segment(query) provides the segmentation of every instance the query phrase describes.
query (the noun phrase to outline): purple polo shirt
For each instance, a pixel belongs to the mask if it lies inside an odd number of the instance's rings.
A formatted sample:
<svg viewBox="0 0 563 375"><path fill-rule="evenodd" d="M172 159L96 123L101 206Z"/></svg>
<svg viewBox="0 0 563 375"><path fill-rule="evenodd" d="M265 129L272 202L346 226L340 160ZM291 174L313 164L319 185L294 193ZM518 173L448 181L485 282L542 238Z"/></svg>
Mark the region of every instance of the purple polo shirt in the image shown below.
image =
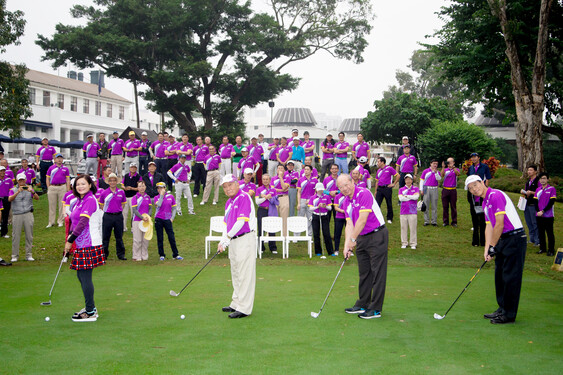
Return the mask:
<svg viewBox="0 0 563 375"><path fill-rule="evenodd" d="M107 213L118 213L123 211L123 204L127 202L126 197L124 190L117 188L114 194L111 190L111 188L106 188L100 196L99 201L103 205L103 211Z"/></svg>
<svg viewBox="0 0 563 375"><path fill-rule="evenodd" d="M337 142L334 147L336 149L343 150L349 147L349 143L344 141L345 142ZM336 158L343 159L347 158L347 153L343 153L339 154L334 154Z"/></svg>
<svg viewBox="0 0 563 375"><path fill-rule="evenodd" d="M123 153L123 148L125 144L123 140L119 138L117 140L113 139L109 142L108 147L111 151L110 155L122 155Z"/></svg>
<svg viewBox="0 0 563 375"><path fill-rule="evenodd" d="M288 182L290 184L290 188L296 188L296 183L291 183L291 180L295 180L294 179L298 181L300 177L298 172L297 172L294 170L291 171L287 170L284 173L284 181Z"/></svg>
<svg viewBox="0 0 563 375"><path fill-rule="evenodd" d="M219 147L219 152L221 159L231 159L232 155L232 152L234 152L234 149L232 144L228 143L226 144L221 144Z"/></svg>
<svg viewBox="0 0 563 375"><path fill-rule="evenodd" d="M75 241L76 247L80 249L83 248L102 245L102 221L100 209L97 201L92 192L88 192L82 199L77 199L76 203L72 209L70 217L71 223L70 232L73 232L81 217L85 216L89 219L83 231L78 236Z"/></svg>
<svg viewBox="0 0 563 375"><path fill-rule="evenodd" d="M82 150L86 152L86 157L89 158L96 158L98 157L97 153L101 148L99 144L94 142L90 143L89 142L84 144Z"/></svg>
<svg viewBox="0 0 563 375"><path fill-rule="evenodd" d="M160 194L154 197L153 203L156 207L156 211L155 218L159 218L163 220L170 220L172 216L172 208L176 206L176 202L173 195L169 193L165 193L162 203L160 207L157 206L157 202L158 202L161 196Z"/></svg>
<svg viewBox="0 0 563 375"><path fill-rule="evenodd" d="M254 159L249 156L245 157L247 158L242 158L239 162L237 166L237 168L241 170L241 179L243 179L243 175L244 169L249 168L253 169L254 170L256 164L254 160Z"/></svg>
<svg viewBox="0 0 563 375"><path fill-rule="evenodd" d="M338 189L336 182L336 179L329 175L323 180L323 185L326 187L324 188L330 192L335 191L339 190Z"/></svg>
<svg viewBox="0 0 563 375"><path fill-rule="evenodd" d="M18 175L21 173L25 174L26 176L26 184L31 185L36 178L36 175L34 170L28 167L28 168L24 170L23 168L17 171L16 175Z"/></svg>
<svg viewBox="0 0 563 375"><path fill-rule="evenodd" d="M195 160L197 162L204 162L206 158L206 157L209 153L209 151L208 147L204 144L200 145L196 145L193 150L194 150Z"/></svg>
<svg viewBox="0 0 563 375"><path fill-rule="evenodd" d="M360 180L356 183L354 184L358 187L367 188L367 184L363 181Z"/></svg>
<svg viewBox="0 0 563 375"><path fill-rule="evenodd" d="M171 167L169 171L170 172L174 175L176 179L182 182L187 182L188 180L188 176L191 170L188 161L183 164L179 161L178 163Z"/></svg>
<svg viewBox="0 0 563 375"><path fill-rule="evenodd" d="M370 147L368 143L364 141L363 143L358 142L353 145L352 149L356 154L356 158L358 158L358 159L363 156L367 157L367 153L370 149Z"/></svg>
<svg viewBox="0 0 563 375"><path fill-rule="evenodd" d="M50 179L50 184L55 185L67 184L66 183L66 177L71 175L70 174L68 168L62 164L60 168L55 164L54 163L47 171L46 176L51 178Z"/></svg>
<svg viewBox="0 0 563 375"><path fill-rule="evenodd" d="M128 149L141 147L141 143L138 139L134 139L134 140L129 139L124 143L124 147ZM125 153L127 157L136 157L139 155L139 151L129 151Z"/></svg>
<svg viewBox="0 0 563 375"><path fill-rule="evenodd" d="M5 175L4 179L0 179L0 197L8 197L10 194L11 196L10 191L14 186L14 182L12 178Z"/></svg>
<svg viewBox="0 0 563 375"><path fill-rule="evenodd" d="M311 177L310 181L305 177L301 177L303 178L300 178L297 184L297 188L300 189L301 193L300 199L308 199L315 194L315 186L318 182L319 181L315 178Z"/></svg>
<svg viewBox="0 0 563 375"><path fill-rule="evenodd" d="M215 155L208 155L205 162L206 168L209 171L218 170L220 166L221 162L221 157L217 154L213 154Z"/></svg>
<svg viewBox="0 0 563 375"><path fill-rule="evenodd" d="M319 174L316 168L313 167L311 173L311 177L317 178L318 179ZM299 173L299 178L305 177L304 176L304 169L303 167Z"/></svg>
<svg viewBox="0 0 563 375"><path fill-rule="evenodd" d="M170 142L166 148L166 151L170 152L174 152L174 154L170 155L166 155L166 158L169 159L178 159L178 155L175 152L179 146L178 143L180 142L176 142L172 144Z"/></svg>
<svg viewBox="0 0 563 375"><path fill-rule="evenodd" d="M292 146L281 147L281 145L279 149L278 147L278 152L277 154L281 162L287 162L289 159L289 154L292 153Z"/></svg>
<svg viewBox="0 0 563 375"><path fill-rule="evenodd" d="M142 194L138 193L132 198L131 206L133 207L137 207L137 209L141 215L146 214L148 214L150 210L150 206L152 205L152 200L149 195L145 193L146 194L140 195ZM133 215L133 221L142 221L142 219L137 217L136 215Z"/></svg>
<svg viewBox="0 0 563 375"><path fill-rule="evenodd" d="M432 172L431 168L428 168L423 171L421 175L421 179L424 181L424 185L422 186L437 187L438 185L438 181L436 177L436 173L440 173L438 171L434 172Z"/></svg>
<svg viewBox="0 0 563 375"><path fill-rule="evenodd" d="M166 141L161 141L163 142L154 142L151 144L151 148L156 159L157 158L166 158L165 151L170 144Z"/></svg>
<svg viewBox="0 0 563 375"><path fill-rule="evenodd" d="M416 158L412 155L407 156L403 154L398 159L396 164L400 166L399 171L402 173L413 173L414 171L414 167L417 163L417 162Z"/></svg>
<svg viewBox="0 0 563 375"><path fill-rule="evenodd" d="M505 214L504 221L503 233L522 228L522 224L517 212L510 198L503 192L496 189L488 188L486 195L483 201L483 205L486 223L491 224L494 229L496 222L496 215L501 214Z"/></svg>
<svg viewBox="0 0 563 375"><path fill-rule="evenodd" d="M280 178L276 175L271 181L271 185L276 189L282 190L283 188ZM291 186L291 178L289 174L288 175L286 170L283 178L283 182L286 184L290 184L290 188ZM288 191L284 191L286 192L277 192L277 195L281 196L288 195Z"/></svg>
<svg viewBox="0 0 563 375"><path fill-rule="evenodd" d="M142 147L142 149L146 149L150 141L148 139L146 140L140 140L140 147ZM141 151L137 152L139 153L139 156L148 156L148 153L141 150Z"/></svg>
<svg viewBox="0 0 563 375"><path fill-rule="evenodd" d="M556 189L548 184L545 189L540 186L536 191L533 198L538 199L538 207L541 212L547 205L551 199L556 199ZM547 218L554 218L554 205L548 210L544 212L542 217Z"/></svg>
<svg viewBox="0 0 563 375"><path fill-rule="evenodd" d="M57 153L54 147L49 145L47 147L41 146L36 153L36 155L40 157L38 158L42 161L51 161L53 160L53 156Z"/></svg>
<svg viewBox="0 0 563 375"><path fill-rule="evenodd" d="M6 169L5 174L5 176L10 178L14 183L15 185L16 183L16 179L14 174L12 170L10 169Z"/></svg>
<svg viewBox="0 0 563 375"><path fill-rule="evenodd" d="M276 145L272 143L273 144L269 144L270 148L272 146L274 146L274 148L270 149L269 160L273 161L277 161L277 157L276 159L280 146L278 145Z"/></svg>
<svg viewBox="0 0 563 375"><path fill-rule="evenodd" d="M308 205L310 207L316 207L320 204L323 203L327 205L329 208L332 204L332 201L330 196L322 194L320 196L316 194L309 198ZM313 211L314 213L319 214L325 214L329 211L326 207L318 207L317 209Z"/></svg>
<svg viewBox="0 0 563 375"><path fill-rule="evenodd" d="M234 236L239 236L248 232L250 232L250 218L255 217L254 206L249 195L240 190L233 198L228 199L225 205L225 210L224 221L226 225L226 234L230 231L238 220L244 220L244 223L242 227Z"/></svg>
<svg viewBox="0 0 563 375"><path fill-rule="evenodd" d="M386 165L386 166L377 170L376 175L376 180L378 183L378 185L383 187L388 185L392 183L392 178L398 174L395 169L390 166Z"/></svg>
<svg viewBox="0 0 563 375"><path fill-rule="evenodd" d="M256 185L252 182L245 183L245 182L246 181L243 180L239 181L240 190L241 190L246 193L248 193L251 191L255 193L256 191Z"/></svg>
<svg viewBox="0 0 563 375"><path fill-rule="evenodd" d="M456 171L460 172L458 168L452 168L454 169L447 168L445 170L443 182L443 187L446 188L451 189L455 189L457 186L457 176L455 172Z"/></svg>
<svg viewBox="0 0 563 375"><path fill-rule="evenodd" d="M371 175L368 169L361 165L359 165L359 169L360 175L361 180L367 183L367 182L371 177Z"/></svg>
<svg viewBox="0 0 563 375"><path fill-rule="evenodd" d="M74 195L72 190L69 190L63 197L63 205L68 207L68 209L71 213L74 208L74 207L78 201L78 198Z"/></svg>
<svg viewBox="0 0 563 375"><path fill-rule="evenodd" d="M334 201L333 206L343 210L346 211L346 207L345 202L346 202L346 198L342 193L338 193L334 198ZM335 219L345 219L345 214L337 211L336 210Z"/></svg>
<svg viewBox="0 0 563 375"><path fill-rule="evenodd" d="M177 146L176 150L178 151L187 152L188 150L192 150L192 154L191 155L187 155L186 158L187 161L191 161L192 160L193 150L193 145L190 143L185 144L182 142L178 143L177 142Z"/></svg>
<svg viewBox="0 0 563 375"><path fill-rule="evenodd" d="M410 200L401 202L400 214L402 215L417 214L417 200ZM404 187L399 189L398 196L402 195L404 196L409 195L420 194L419 188L413 185L409 188L405 185Z"/></svg>
<svg viewBox="0 0 563 375"><path fill-rule="evenodd" d="M253 158L254 159L256 163L260 163L262 159L262 154L263 156L264 151L261 145L257 145L255 146L251 144L248 148L249 152L249 156Z"/></svg>
<svg viewBox="0 0 563 375"><path fill-rule="evenodd" d="M310 148L315 146L315 142L311 140L307 141L308 142L303 141L301 145L304 149ZM308 152L306 150L305 154L306 158L308 156L313 157L314 155L314 148L313 150Z"/></svg>
<svg viewBox="0 0 563 375"><path fill-rule="evenodd" d="M266 195L271 194L272 198L279 194L278 193L275 188L271 185L270 186L267 190L264 186L258 187L258 190L256 191L256 195L258 198L262 194ZM266 200L260 204L258 206L263 208L268 209L270 204L269 200Z"/></svg>
<svg viewBox="0 0 563 375"><path fill-rule="evenodd" d="M327 149L333 149L334 147L335 146L331 143L327 143L323 142L322 141L321 146ZM334 157L334 153L323 153L323 160L328 159L333 159Z"/></svg>
<svg viewBox="0 0 563 375"><path fill-rule="evenodd" d="M384 219L372 193L367 189L356 186L352 198L346 196L344 202L347 220L351 220L353 225L355 225L361 212L369 212L366 223L360 234L363 235L370 233L384 224Z"/></svg>

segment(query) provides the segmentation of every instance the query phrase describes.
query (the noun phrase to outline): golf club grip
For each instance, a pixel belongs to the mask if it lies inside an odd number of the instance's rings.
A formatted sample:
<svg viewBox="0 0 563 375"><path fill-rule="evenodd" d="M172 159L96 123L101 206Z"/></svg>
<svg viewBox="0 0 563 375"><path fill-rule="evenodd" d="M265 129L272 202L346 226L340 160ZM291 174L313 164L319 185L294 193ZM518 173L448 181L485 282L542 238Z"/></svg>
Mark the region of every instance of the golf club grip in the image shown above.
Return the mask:
<svg viewBox="0 0 563 375"><path fill-rule="evenodd" d="M221 251L217 251L209 260L194 276L182 289L178 294L179 296L189 285L205 268L220 252Z"/></svg>
<svg viewBox="0 0 563 375"><path fill-rule="evenodd" d="M487 260L485 260L482 265L481 265L473 276L461 292L456 299L448 309L444 315L444 317L446 316L448 312L452 309L455 304L459 299L462 295L467 289L473 280L484 266L487 262Z"/></svg>

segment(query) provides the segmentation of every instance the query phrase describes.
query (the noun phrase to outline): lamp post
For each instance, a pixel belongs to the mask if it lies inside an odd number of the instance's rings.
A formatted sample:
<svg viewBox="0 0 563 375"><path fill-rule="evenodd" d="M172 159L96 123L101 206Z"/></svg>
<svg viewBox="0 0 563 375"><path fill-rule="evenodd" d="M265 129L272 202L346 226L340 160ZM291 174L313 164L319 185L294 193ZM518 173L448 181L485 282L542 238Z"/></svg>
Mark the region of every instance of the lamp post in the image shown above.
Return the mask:
<svg viewBox="0 0 563 375"><path fill-rule="evenodd" d="M270 100L268 104L271 109L271 113L270 134L270 139L273 141L272 131L273 127L273 109L275 105L274 101Z"/></svg>

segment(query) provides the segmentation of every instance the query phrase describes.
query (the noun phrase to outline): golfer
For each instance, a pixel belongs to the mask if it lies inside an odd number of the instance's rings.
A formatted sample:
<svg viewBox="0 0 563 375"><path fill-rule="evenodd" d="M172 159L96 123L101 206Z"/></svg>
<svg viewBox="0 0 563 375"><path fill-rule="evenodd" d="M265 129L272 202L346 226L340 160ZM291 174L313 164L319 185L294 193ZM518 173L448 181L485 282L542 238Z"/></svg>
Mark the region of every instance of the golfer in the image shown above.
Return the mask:
<svg viewBox="0 0 563 375"><path fill-rule="evenodd" d="M356 314L363 319L380 318L385 294L387 267L388 245L388 233L383 216L372 194L368 189L355 186L350 175L342 174L337 180L337 185L342 194L346 197L344 201L346 221L344 256L347 260L352 254L352 250L357 246L356 254L358 263L359 275L359 298L352 308L345 309L345 313Z"/></svg>
<svg viewBox="0 0 563 375"><path fill-rule="evenodd" d="M244 318L252 313L255 293L256 275L256 235L254 230L251 226L252 220L255 216L254 206L251 197L242 191L236 177L229 173L222 180L222 185L225 193L229 198L226 203L224 220L226 225L226 229L218 246L218 251L222 252L230 246L229 256L231 267L231 275L233 287L232 302L227 306L221 309L225 312L230 312L229 318Z"/></svg>
<svg viewBox="0 0 563 375"><path fill-rule="evenodd" d="M527 237L518 214L510 198L502 191L487 187L478 175L472 175L466 178L465 186L473 195L483 198L483 205L486 222L484 257L488 262L495 255L495 287L498 306L497 310L490 314L485 314L483 318L490 319L491 324L503 324L515 322L519 302L527 241Z"/></svg>
<svg viewBox="0 0 563 375"><path fill-rule="evenodd" d="M71 249L74 242L76 244L70 268L77 271L77 276L80 281L85 301L85 308L76 313L72 317L72 321L83 322L97 321L98 315L94 300L94 286L92 280L93 269L104 264L104 250L102 244L102 220L103 214L94 195L98 189L88 175L82 175L76 178L73 188L74 194L78 199L72 210L70 218L71 222L71 233L67 238L65 245L65 256Z"/></svg>

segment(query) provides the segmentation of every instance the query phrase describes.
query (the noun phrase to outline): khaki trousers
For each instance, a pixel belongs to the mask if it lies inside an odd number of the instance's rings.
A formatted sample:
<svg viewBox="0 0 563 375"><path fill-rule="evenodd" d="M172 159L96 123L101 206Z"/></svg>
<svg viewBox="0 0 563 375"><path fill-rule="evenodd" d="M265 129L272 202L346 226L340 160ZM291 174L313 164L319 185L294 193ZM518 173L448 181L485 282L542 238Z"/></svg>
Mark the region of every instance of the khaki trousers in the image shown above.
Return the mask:
<svg viewBox="0 0 563 375"><path fill-rule="evenodd" d="M214 186L214 197L213 202L218 202L220 184L221 178L219 170L213 170L207 172L207 177L203 197L202 202L207 202L209 198L212 189Z"/></svg>
<svg viewBox="0 0 563 375"><path fill-rule="evenodd" d="M252 313L255 294L256 278L256 233L253 231L244 236L231 240L228 252L231 266L231 276L233 288L232 300L230 307L247 315Z"/></svg>
<svg viewBox="0 0 563 375"><path fill-rule="evenodd" d="M132 212L132 198L134 197L126 197L126 202L123 208L123 230L126 231L130 228L129 224L131 224L134 215ZM129 215L131 215L131 219L129 221Z"/></svg>
<svg viewBox="0 0 563 375"><path fill-rule="evenodd" d="M122 170L123 172L123 156L121 155L111 155L110 162L111 171L117 174L118 178L118 181L121 181L123 177Z"/></svg>
<svg viewBox="0 0 563 375"><path fill-rule="evenodd" d="M33 234L34 218L32 211L24 214L14 214L12 218L12 257L19 257L19 250L22 227L25 233L25 246L26 258L32 257Z"/></svg>
<svg viewBox="0 0 563 375"><path fill-rule="evenodd" d="M49 224L54 226L56 218L57 212L57 204L59 216L58 214L57 225L64 225L64 206L63 202L64 196L67 192L66 188L66 184L58 186L50 185L47 192L48 199L49 205Z"/></svg>
<svg viewBox="0 0 563 375"><path fill-rule="evenodd" d="M283 228L283 236L287 236L287 219L289 215L289 199L288 195L282 195L284 196L279 196L278 201L279 199L278 213L281 218L282 216Z"/></svg>
<svg viewBox="0 0 563 375"><path fill-rule="evenodd" d="M132 227L133 235L132 260L148 260L148 249L149 241L144 238L145 233L140 230L139 227L142 221L133 221Z"/></svg>
<svg viewBox="0 0 563 375"><path fill-rule="evenodd" d="M401 241L403 246L417 246L417 214L410 214L408 215L400 215L401 235ZM407 236L407 231L410 231L410 244L407 237Z"/></svg>

